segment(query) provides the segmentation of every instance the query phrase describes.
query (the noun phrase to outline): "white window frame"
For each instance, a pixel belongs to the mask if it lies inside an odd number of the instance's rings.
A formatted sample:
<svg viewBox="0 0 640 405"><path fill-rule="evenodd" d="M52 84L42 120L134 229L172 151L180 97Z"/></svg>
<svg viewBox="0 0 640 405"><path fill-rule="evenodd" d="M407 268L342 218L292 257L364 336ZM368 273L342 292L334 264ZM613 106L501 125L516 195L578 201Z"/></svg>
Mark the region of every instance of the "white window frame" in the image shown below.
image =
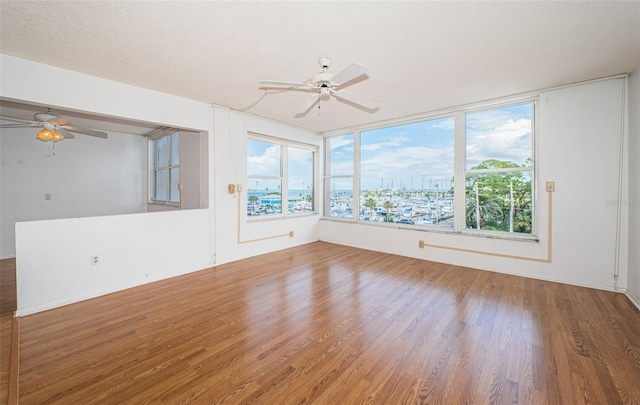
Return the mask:
<svg viewBox="0 0 640 405"><path fill-rule="evenodd" d="M426 114L413 119L396 121L377 126L369 126L343 133L336 133L329 135L325 135L325 160L324 189L325 195L323 213L323 219L360 223L375 226L383 226L401 228L422 231L432 231L446 233L454 233L517 240L537 240L537 215L538 207L536 165L536 142L538 127L537 119L538 115L538 96L506 98L502 101L491 103L480 103L467 107L448 110L435 114ZM430 224L410 225L402 225L364 221L359 219L360 205L360 132L365 131L442 118L454 116L454 224L453 229L443 229ZM493 172L520 172L527 171L531 172L532 192L532 230L530 234L516 233L501 231L466 229L466 205L465 201L466 187L466 174L478 171L466 170L466 114L497 109L527 103L532 103L531 156L531 168L495 169L489 169ZM330 150L329 146L330 138L352 134L354 138L354 171L353 176L330 176ZM330 193L330 182L332 178L348 178L353 177L353 218L335 217L329 215Z"/></svg>
<svg viewBox="0 0 640 405"><path fill-rule="evenodd" d="M454 222L454 231L461 233L472 235L498 237L510 239L537 239L536 233L537 229L536 217L537 209L536 174L536 164L535 141L537 130L537 110L538 100L536 96L522 99L512 100L500 103L488 104L475 108L463 110L456 117L456 138L460 137L459 142L463 146L455 150L460 152L461 156L456 155L456 179L461 178L460 183L456 182L455 195L461 198L456 197L456 202L460 202L461 208L454 214L461 213L461 215L453 215L460 220ZM467 145L466 126L466 115L475 113L492 110L531 103L531 167L491 169L481 169L471 170L466 168L466 149ZM532 229L530 234L516 233L506 231L482 230L466 228L466 179L468 174L523 172L531 172L532 218ZM462 176L457 176L459 171ZM459 122L461 129L457 126Z"/></svg>
<svg viewBox="0 0 640 405"><path fill-rule="evenodd" d="M241 204L244 217L252 221L257 221L281 218L295 217L307 215L314 215L318 213L318 181L317 183L319 162L318 154L319 150L319 146L295 141L252 132L247 132L247 139L277 145L280 147L280 176L275 176L255 175L247 173L247 190L251 183L251 179L279 179L281 183L281 213L254 217L247 216L247 201ZM289 147L307 150L311 151L313 155L313 172L312 177L313 183L311 187L312 195L312 204L313 210L297 213L288 213L288 206L289 205L288 184L289 177L288 170L288 151ZM248 201L248 196L244 198Z"/></svg>
<svg viewBox="0 0 640 405"><path fill-rule="evenodd" d="M178 144L180 136L178 130L170 130L148 138L149 146L149 157L153 164L150 165L149 194L149 203L154 204L173 206L180 206L181 198L181 183L179 179L178 184L178 201L170 201L171 189L171 178L170 174L172 169L180 169L180 164L176 165L171 165L171 155L172 149L170 137L174 134L178 133ZM164 200L157 199L155 185L156 174L161 171L166 171L166 195ZM157 141L162 138L167 138L166 166L159 166L156 160L157 154Z"/></svg>
<svg viewBox="0 0 640 405"><path fill-rule="evenodd" d="M324 146L325 154L324 158L325 168L325 175L323 176L324 188L324 201L323 216L329 218L341 221L355 221L358 217L359 212L357 208L359 205L359 170L357 170L356 165L359 165L360 159L359 153L355 153L360 148L360 131L349 132L338 136L344 136L353 135L353 147L354 151L353 162L353 170L351 174L330 175L331 169L331 149L329 144L332 137L325 137L324 142ZM352 188L353 208L352 217L339 217L330 215L331 187L331 183L333 179L352 179Z"/></svg>

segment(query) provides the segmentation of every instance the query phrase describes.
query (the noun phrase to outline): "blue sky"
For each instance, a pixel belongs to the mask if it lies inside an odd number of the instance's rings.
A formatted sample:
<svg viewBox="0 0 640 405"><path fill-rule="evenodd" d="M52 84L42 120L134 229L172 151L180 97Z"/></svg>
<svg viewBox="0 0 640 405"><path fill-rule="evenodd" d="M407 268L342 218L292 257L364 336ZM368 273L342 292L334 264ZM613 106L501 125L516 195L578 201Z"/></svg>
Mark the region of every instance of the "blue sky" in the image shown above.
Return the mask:
<svg viewBox="0 0 640 405"><path fill-rule="evenodd" d="M249 139L247 143L247 175L270 176L280 176L281 146ZM289 179L289 189L301 190L305 190L312 184L313 178L313 152L309 150L292 147L288 147ZM255 180L249 180L248 187L263 189L266 185L271 190L277 190L280 181L274 180L267 181L263 180L257 185Z"/></svg>
<svg viewBox="0 0 640 405"><path fill-rule="evenodd" d="M435 188L437 183L440 190L449 188L453 177L454 129L454 121L452 117L445 118L361 132L361 189L377 189L382 185L384 189L388 187L409 189Z"/></svg>

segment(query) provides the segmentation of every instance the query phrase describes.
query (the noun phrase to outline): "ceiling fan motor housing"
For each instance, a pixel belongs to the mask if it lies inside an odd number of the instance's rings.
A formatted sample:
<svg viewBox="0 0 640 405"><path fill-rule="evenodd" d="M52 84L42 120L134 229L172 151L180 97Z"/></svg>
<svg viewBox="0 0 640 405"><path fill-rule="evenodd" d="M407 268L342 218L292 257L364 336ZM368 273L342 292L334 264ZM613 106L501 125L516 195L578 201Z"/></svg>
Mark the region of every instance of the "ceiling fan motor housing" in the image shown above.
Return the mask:
<svg viewBox="0 0 640 405"><path fill-rule="evenodd" d="M319 59L319 63L322 69L324 70L328 69L331 65L332 61L331 58L327 57L323 57Z"/></svg>
<svg viewBox="0 0 640 405"><path fill-rule="evenodd" d="M311 81L314 86L317 87L332 87L334 84L330 81L334 74L323 72L317 74L313 76Z"/></svg>

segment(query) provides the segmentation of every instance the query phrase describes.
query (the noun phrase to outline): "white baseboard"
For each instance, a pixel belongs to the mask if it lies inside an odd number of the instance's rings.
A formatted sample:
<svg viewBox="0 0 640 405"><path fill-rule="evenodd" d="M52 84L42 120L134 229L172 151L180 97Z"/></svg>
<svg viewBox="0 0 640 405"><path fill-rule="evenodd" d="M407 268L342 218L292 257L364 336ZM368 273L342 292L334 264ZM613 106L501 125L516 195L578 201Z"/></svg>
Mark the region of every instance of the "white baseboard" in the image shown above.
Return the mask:
<svg viewBox="0 0 640 405"><path fill-rule="evenodd" d="M631 292L627 290L625 293L625 294L630 301L640 310L640 298L637 297L632 294Z"/></svg>

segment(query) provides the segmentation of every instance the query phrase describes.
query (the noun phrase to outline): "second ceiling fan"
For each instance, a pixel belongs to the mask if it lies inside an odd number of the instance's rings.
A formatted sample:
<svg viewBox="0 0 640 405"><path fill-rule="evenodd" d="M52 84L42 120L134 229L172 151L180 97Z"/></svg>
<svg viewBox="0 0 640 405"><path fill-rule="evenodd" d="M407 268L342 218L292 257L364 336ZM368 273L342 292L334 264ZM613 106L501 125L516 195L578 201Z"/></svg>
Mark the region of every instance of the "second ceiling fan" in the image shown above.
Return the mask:
<svg viewBox="0 0 640 405"><path fill-rule="evenodd" d="M314 94L304 103L301 113L304 114L309 110L323 97L328 97L332 95L336 97L361 106L369 110L373 110L378 106L378 102L354 92L340 88L347 85L351 81L367 73L369 69L363 65L355 62L338 73L334 74L327 72L331 65L331 59L327 57L323 57L318 60L323 71L313 76L310 81L304 82L297 82L270 80L263 80L258 83L265 87L270 87L287 88L293 90L311 92Z"/></svg>

